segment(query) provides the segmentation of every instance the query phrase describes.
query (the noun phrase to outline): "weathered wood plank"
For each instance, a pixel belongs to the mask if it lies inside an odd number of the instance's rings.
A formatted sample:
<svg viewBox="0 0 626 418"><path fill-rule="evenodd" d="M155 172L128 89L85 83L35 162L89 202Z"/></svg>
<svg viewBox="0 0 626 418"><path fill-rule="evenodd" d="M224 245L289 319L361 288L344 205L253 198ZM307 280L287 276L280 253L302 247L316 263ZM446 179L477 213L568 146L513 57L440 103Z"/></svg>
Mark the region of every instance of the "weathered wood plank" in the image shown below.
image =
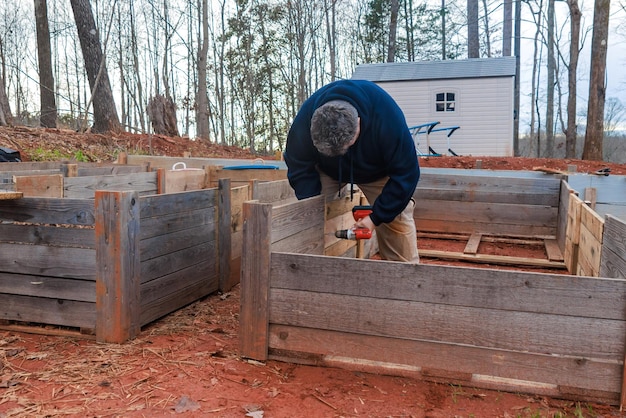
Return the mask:
<svg viewBox="0 0 626 418"><path fill-rule="evenodd" d="M61 199L51 198L22 198L22 199L7 201L0 201L0 221L9 222L22 222L52 224L85 225L93 225L95 220L94 211L94 202L90 200L80 199L71 199L65 198Z"/></svg>
<svg viewBox="0 0 626 418"><path fill-rule="evenodd" d="M157 238L162 236L181 231L185 231L196 226L214 224L217 219L217 207L209 207L186 211L182 205L180 212L168 213L163 215L145 218L141 218L141 224L140 239L145 240L153 238Z"/></svg>
<svg viewBox="0 0 626 418"><path fill-rule="evenodd" d="M545 239L544 244L548 260L552 261L563 262L564 258L558 245L556 239Z"/></svg>
<svg viewBox="0 0 626 418"><path fill-rule="evenodd" d="M626 322L622 320L612 320L519 311L420 302L383 298L375 298L279 289L270 289L270 312L269 319L270 323L386 337L445 342L452 344L474 345L505 350L514 350L572 356L593 357L608 360L622 361L624 354L624 345L626 341Z"/></svg>
<svg viewBox="0 0 626 418"><path fill-rule="evenodd" d="M420 250L420 255L425 257L454 260L459 260L484 264L509 265L551 268L557 269L566 268L563 262L534 258L510 256L493 255L485 254L467 254L465 253L425 249L427 250Z"/></svg>
<svg viewBox="0 0 626 418"><path fill-rule="evenodd" d="M133 173L145 172L145 167L138 165L128 165L113 164L105 166L78 166L77 171L77 176L92 176L115 175L119 175Z"/></svg>
<svg viewBox="0 0 626 418"><path fill-rule="evenodd" d="M470 237L467 243L463 252L466 254L476 254L482 238L482 234L478 233L473 233Z"/></svg>
<svg viewBox="0 0 626 418"><path fill-rule="evenodd" d="M601 278L593 278L478 268L465 268L439 265L411 264L374 260L360 260L274 252L272 256L272 288L277 288L358 296L373 298L406 300L436 304L447 304L498 310L522 311L571 316L584 316L590 318L626 320L626 281ZM337 280L338 272L349 272ZM393 286L388 285L390 276L394 278Z"/></svg>
<svg viewBox="0 0 626 418"><path fill-rule="evenodd" d="M55 325L82 328L94 328L96 323L96 308L94 303L53 298L47 298L26 296L0 293L0 318L2 319Z"/></svg>
<svg viewBox="0 0 626 418"><path fill-rule="evenodd" d="M140 257L142 262L202 244L206 242L217 242L217 229L215 223L207 223L197 224L189 223L187 229L183 229L154 236L140 241ZM211 254L212 257L217 254Z"/></svg>
<svg viewBox="0 0 626 418"><path fill-rule="evenodd" d="M626 222L607 214L605 224L601 257L600 276L603 277L626 279Z"/></svg>
<svg viewBox="0 0 626 418"><path fill-rule="evenodd" d="M272 242L272 251L285 251L296 252L302 254L312 254L323 255L325 250L323 228L322 223L317 225L313 225L307 229L299 231L297 234L290 235L285 237L280 240ZM275 234L273 230L271 234Z"/></svg>
<svg viewBox="0 0 626 418"><path fill-rule="evenodd" d="M140 271L139 242L140 202L138 193L133 191L111 192L99 190L95 192L96 232L96 307L97 311L96 326L96 340L103 342L121 343L133 338L140 332L140 295L139 291Z"/></svg>
<svg viewBox="0 0 626 418"><path fill-rule="evenodd" d="M23 197L23 192L15 191L0 191L0 200L12 200L19 199Z"/></svg>
<svg viewBox="0 0 626 418"><path fill-rule="evenodd" d="M208 183L207 179L208 175L206 171L202 169L197 169L189 168L191 169L171 170L165 171L165 193L170 193L203 189L207 187Z"/></svg>
<svg viewBox="0 0 626 418"><path fill-rule="evenodd" d="M239 281L239 269L231 271L232 248L231 231L231 187L229 179L224 179L219 181L218 190L219 203L218 207L217 232L217 237L219 260L217 267L219 279L219 289L224 293L230 291Z"/></svg>
<svg viewBox="0 0 626 418"><path fill-rule="evenodd" d="M229 178L233 186L238 186L247 184L252 180L269 181L273 181L286 179L286 170L272 169L234 169L215 167L211 167L208 187L217 187L219 179Z"/></svg>
<svg viewBox="0 0 626 418"><path fill-rule="evenodd" d="M239 335L240 347L240 354L245 357L261 360L267 359L268 351L269 298L270 264L271 258L270 251L271 245L272 205L267 203L246 202L243 207L244 220L243 241L243 248L242 253L253 256L242 257L241 270L240 323Z"/></svg>
<svg viewBox="0 0 626 418"><path fill-rule="evenodd" d="M118 175L102 176L94 176L68 177L64 179L64 196L67 198L83 198L88 199L93 198L96 190L135 191L142 195L157 193L157 172L138 172Z"/></svg>
<svg viewBox="0 0 626 418"><path fill-rule="evenodd" d="M598 232L594 233L587 228L588 224L582 223L580 227L580 235L578 253L578 264L583 267L583 271L588 275L597 276L599 275L602 246L602 242L594 235ZM591 225L594 230L596 225Z"/></svg>
<svg viewBox="0 0 626 418"><path fill-rule="evenodd" d="M566 181L562 180L560 188L558 212L557 227L556 240L560 249L564 254L565 250L567 229L568 214L568 210L570 202L570 195L575 194L575 191L570 187Z"/></svg>
<svg viewBox="0 0 626 418"><path fill-rule="evenodd" d="M493 225L493 229L496 234L502 225L537 226L551 227L555 232L558 207L520 204L507 204L476 202L467 202L447 201L444 208L441 201L421 199L416 202L415 215L416 219L430 219L455 223L480 223Z"/></svg>
<svg viewBox="0 0 626 418"><path fill-rule="evenodd" d="M27 197L55 197L59 198L63 197L63 176L60 174L52 174L48 175L28 176L21 175L12 177L15 184L15 190L22 193Z"/></svg>
<svg viewBox="0 0 626 418"><path fill-rule="evenodd" d="M6 243L0 243L0 268L4 271L14 273L71 278L93 280L96 274L95 266L96 254L93 249L81 248L60 247L44 245L26 245Z"/></svg>
<svg viewBox="0 0 626 418"><path fill-rule="evenodd" d="M604 219L600 216L591 208L585 204L581 206L581 225L585 226L590 234L597 240L601 242L602 240L604 224Z"/></svg>
<svg viewBox="0 0 626 418"><path fill-rule="evenodd" d="M158 302L169 298L174 294L179 294L189 288L204 289L205 293L201 294L196 294L196 300L218 289L218 281L216 259L212 259L203 260L188 265L183 268L161 276L148 282L142 283L140 287L142 318L152 320L171 312L189 303L191 301L182 301L176 306L171 306L159 308ZM144 316L143 310L148 306L153 306L149 309L154 313L148 315L148 317ZM146 323L142 319L142 325Z"/></svg>
<svg viewBox="0 0 626 418"><path fill-rule="evenodd" d="M324 199L322 195L310 198L274 207L272 213L271 237L272 243L277 242L289 236L296 234L313 227L319 227L321 234L323 234L324 228Z"/></svg>
<svg viewBox="0 0 626 418"><path fill-rule="evenodd" d="M268 181L263 182L261 181L254 181L253 183L251 199L257 200L261 203L270 203L282 201L290 199L291 201L296 200L295 193L285 178L280 180Z"/></svg>
<svg viewBox="0 0 626 418"><path fill-rule="evenodd" d="M95 303L96 299L95 280L80 280L58 277L23 274L15 274L4 272L0 272L0 293L7 294L30 296L46 298L73 300L78 301Z"/></svg>
<svg viewBox="0 0 626 418"><path fill-rule="evenodd" d="M171 213L179 213L183 210L187 211L218 206L218 196L217 189L207 189L202 190L174 193L162 195L144 196L140 197L141 203L141 216L142 222L144 218L160 216Z"/></svg>
<svg viewBox="0 0 626 418"><path fill-rule="evenodd" d="M192 264L196 264L194 260L199 260L218 257L217 250L217 243L215 239L212 241L205 241L193 246L179 249L179 250L161 255L157 257L146 260L141 259L140 268L141 273L140 275L142 284L159 277L169 274L187 267Z"/></svg>
<svg viewBox="0 0 626 418"><path fill-rule="evenodd" d="M50 245L66 247L78 247L95 249L95 234L93 228L71 228L42 225L24 224L12 224L0 223L0 242L5 242L22 243L38 245Z"/></svg>
<svg viewBox="0 0 626 418"><path fill-rule="evenodd" d="M482 191L463 189L443 189L429 188L422 186L419 183L413 196L415 199L452 201L457 202L476 202L506 204L514 204L517 202L529 205L546 206L550 206L554 207L558 205L558 193L552 190L533 193L516 190L512 191L496 190Z"/></svg>
<svg viewBox="0 0 626 418"><path fill-rule="evenodd" d="M329 361L343 357L348 361L375 361L387 363L390 369L438 370L475 375L496 376L505 378L513 376L530 384L536 382L558 386L563 385L599 390L616 393L620 391L621 366L613 362L604 362L591 359L584 361L577 357L561 356L515 351L503 351L495 349L470 345L460 345L420 340L397 339L384 336L374 336L272 324L270 328L270 348L316 354Z"/></svg>
<svg viewBox="0 0 626 418"><path fill-rule="evenodd" d="M470 220L462 222L458 222L448 219L443 220L435 218L431 219L415 218L417 232L458 233L471 234L475 232L491 235L511 236L533 238L553 238L556 233L555 225L522 225L513 223L509 224L501 223L493 223L488 221L482 222L474 222Z"/></svg>

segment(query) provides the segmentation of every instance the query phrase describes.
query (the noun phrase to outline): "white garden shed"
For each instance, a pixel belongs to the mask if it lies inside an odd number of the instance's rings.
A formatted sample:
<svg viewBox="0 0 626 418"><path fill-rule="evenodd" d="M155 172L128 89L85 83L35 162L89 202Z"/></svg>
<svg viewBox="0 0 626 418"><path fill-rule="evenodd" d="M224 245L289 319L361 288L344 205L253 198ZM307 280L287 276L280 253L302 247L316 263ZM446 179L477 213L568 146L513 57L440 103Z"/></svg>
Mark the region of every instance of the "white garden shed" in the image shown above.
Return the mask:
<svg viewBox="0 0 626 418"><path fill-rule="evenodd" d="M375 82L388 92L397 102L403 110L409 127L435 122L439 122L429 135L424 128L415 136L418 143L418 154L429 154L427 143L436 153L452 155L449 150L458 155L491 156L513 156L514 97L515 57L469 59L357 65L351 79L363 79ZM459 127L449 136L453 127Z"/></svg>

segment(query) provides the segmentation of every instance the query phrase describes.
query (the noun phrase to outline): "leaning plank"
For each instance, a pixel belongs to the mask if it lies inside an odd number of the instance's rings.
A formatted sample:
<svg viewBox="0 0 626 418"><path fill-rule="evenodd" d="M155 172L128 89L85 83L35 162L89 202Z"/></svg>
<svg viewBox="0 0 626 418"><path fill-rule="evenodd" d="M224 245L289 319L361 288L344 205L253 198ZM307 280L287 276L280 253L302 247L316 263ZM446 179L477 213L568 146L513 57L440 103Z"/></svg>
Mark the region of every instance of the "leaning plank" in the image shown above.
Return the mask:
<svg viewBox="0 0 626 418"><path fill-rule="evenodd" d="M563 262L564 258L558 245L556 239L545 239L544 242L545 249L547 254L548 260L552 261Z"/></svg>
<svg viewBox="0 0 626 418"><path fill-rule="evenodd" d="M96 339L101 342L121 343L135 337L140 332L140 289L139 224L140 214L138 193L130 191L122 192L99 191L95 192L96 231L96 309L97 313L96 326Z"/></svg>
<svg viewBox="0 0 626 418"><path fill-rule="evenodd" d="M470 237L468 241L464 250L465 255L466 254L476 254L478 250L482 236L483 235L479 233L475 233L470 236ZM422 255L424 255L423 252Z"/></svg>
<svg viewBox="0 0 626 418"><path fill-rule="evenodd" d="M268 353L268 335L270 267L271 229L272 205L252 201L244 203L243 208L244 221L243 238L243 254L250 254L254 251L254 256L242 257L241 274L240 320L240 352L242 356L259 360L266 360Z"/></svg>

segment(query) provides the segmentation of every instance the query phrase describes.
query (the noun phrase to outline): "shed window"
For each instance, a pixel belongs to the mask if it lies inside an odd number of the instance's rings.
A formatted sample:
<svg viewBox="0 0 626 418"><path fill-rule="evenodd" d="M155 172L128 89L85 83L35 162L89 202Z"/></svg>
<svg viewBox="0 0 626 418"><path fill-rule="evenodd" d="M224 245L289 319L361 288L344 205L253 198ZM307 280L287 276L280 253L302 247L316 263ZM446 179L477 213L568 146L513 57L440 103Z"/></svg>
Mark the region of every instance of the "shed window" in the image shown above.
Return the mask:
<svg viewBox="0 0 626 418"><path fill-rule="evenodd" d="M455 97L455 93L451 92L441 92L436 94L436 99L435 103L437 112L455 112L455 105L456 101Z"/></svg>

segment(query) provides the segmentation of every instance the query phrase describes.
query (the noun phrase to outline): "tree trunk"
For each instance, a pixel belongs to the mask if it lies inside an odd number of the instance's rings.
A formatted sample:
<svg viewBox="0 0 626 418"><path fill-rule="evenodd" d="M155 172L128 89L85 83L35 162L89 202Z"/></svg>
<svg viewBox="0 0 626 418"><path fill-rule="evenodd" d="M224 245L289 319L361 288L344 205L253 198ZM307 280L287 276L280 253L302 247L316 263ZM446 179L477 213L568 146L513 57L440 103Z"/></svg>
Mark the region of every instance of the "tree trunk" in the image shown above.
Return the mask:
<svg viewBox="0 0 626 418"><path fill-rule="evenodd" d="M52 67L50 37L47 13L47 0L34 0L34 5L37 39L37 46L39 70L40 88L40 126L54 129L56 126L57 113L55 95L55 87Z"/></svg>
<svg viewBox="0 0 626 418"><path fill-rule="evenodd" d="M147 111L150 118L153 129L153 131L157 134L169 136L179 136L177 125L176 108L171 98L157 94L155 97L151 98L148 104Z"/></svg>
<svg viewBox="0 0 626 418"><path fill-rule="evenodd" d="M209 35L208 26L208 4L207 0L202 0L201 5L202 21L201 19L202 31L202 39L199 46L197 63L198 77L198 86L196 98L196 115L197 137L203 140L209 140L208 107L207 84L207 63Z"/></svg>
<svg viewBox="0 0 626 418"><path fill-rule="evenodd" d="M503 10L504 14L503 19L503 33L502 56L511 56L512 25L512 0L504 0Z"/></svg>
<svg viewBox="0 0 626 418"><path fill-rule="evenodd" d="M591 50L592 50L587 117L587 125L582 159L603 161L603 138L605 93L606 89L605 83L606 61L608 36L610 0L595 0L592 43Z"/></svg>
<svg viewBox="0 0 626 418"><path fill-rule="evenodd" d="M479 44L478 11L478 0L468 0L467 5L468 37L468 58L479 58L480 55Z"/></svg>
<svg viewBox="0 0 626 418"><path fill-rule="evenodd" d="M389 42L388 49L387 62L395 62L396 44L397 30L397 26L399 7L399 0L391 0L390 26L389 27Z"/></svg>
<svg viewBox="0 0 626 418"><path fill-rule="evenodd" d="M99 36L99 32L96 26L89 0L70 0L78 32L83 57L92 95L94 115L94 123L91 131L98 133L122 131L113 97L105 61L105 57L102 51Z"/></svg>
<svg viewBox="0 0 626 418"><path fill-rule="evenodd" d="M568 0L568 4L570 11L570 26L571 30L570 41L570 48L568 72L568 91L567 114L567 127L565 132L566 142L566 158L576 158L577 126L576 122L577 92L577 70L579 55L580 31L581 19L582 15L577 0Z"/></svg>
<svg viewBox="0 0 626 418"><path fill-rule="evenodd" d="M554 45L554 26L555 22L554 9L554 0L548 0L547 35L547 84L546 88L547 92L546 115L546 157L550 158L554 156L554 103L555 81L555 75L556 67Z"/></svg>
<svg viewBox="0 0 626 418"><path fill-rule="evenodd" d="M3 77L0 77L0 126L5 126L13 124L13 119L8 98L6 94L5 88L4 81Z"/></svg>

